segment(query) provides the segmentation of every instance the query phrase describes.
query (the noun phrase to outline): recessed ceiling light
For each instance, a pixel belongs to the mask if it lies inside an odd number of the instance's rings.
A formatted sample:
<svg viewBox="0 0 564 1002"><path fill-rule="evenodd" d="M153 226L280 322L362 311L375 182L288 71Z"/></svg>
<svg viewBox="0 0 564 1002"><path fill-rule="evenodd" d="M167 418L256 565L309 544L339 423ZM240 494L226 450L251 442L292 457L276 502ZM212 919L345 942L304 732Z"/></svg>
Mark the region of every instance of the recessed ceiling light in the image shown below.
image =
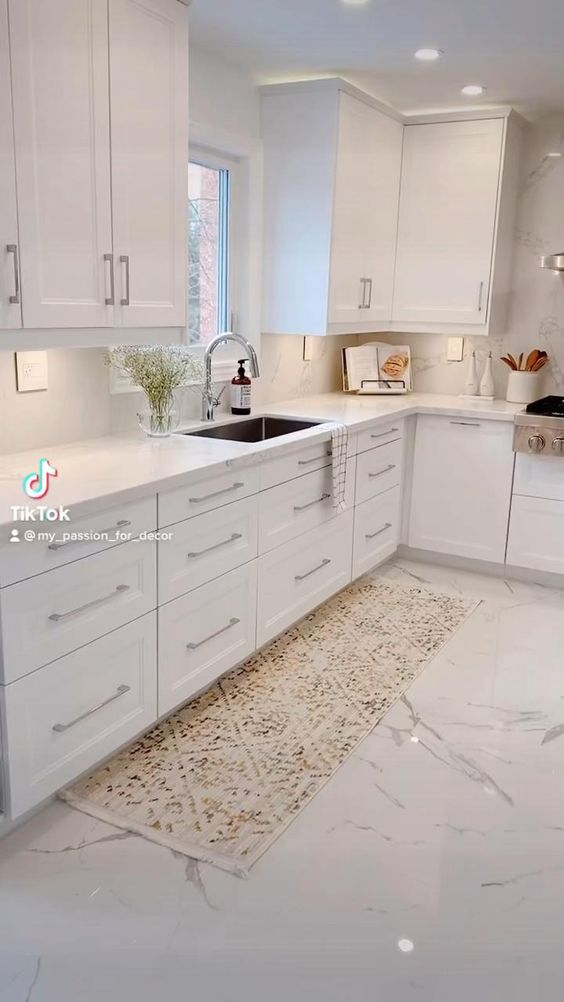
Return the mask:
<svg viewBox="0 0 564 1002"><path fill-rule="evenodd" d="M363 5L369 2L367 1L369 0L341 0L342 3L346 5Z"/></svg>
<svg viewBox="0 0 564 1002"><path fill-rule="evenodd" d="M442 50L435 48L420 48L415 53L415 58L422 61L434 61L440 58L442 54Z"/></svg>
<svg viewBox="0 0 564 1002"><path fill-rule="evenodd" d="M485 92L486 88L480 85L474 84L463 86L461 93L467 96L480 96Z"/></svg>
<svg viewBox="0 0 564 1002"><path fill-rule="evenodd" d="M550 152L545 155L549 158L560 158L564 155L560 152L559 152L553 151L555 152Z"/></svg>

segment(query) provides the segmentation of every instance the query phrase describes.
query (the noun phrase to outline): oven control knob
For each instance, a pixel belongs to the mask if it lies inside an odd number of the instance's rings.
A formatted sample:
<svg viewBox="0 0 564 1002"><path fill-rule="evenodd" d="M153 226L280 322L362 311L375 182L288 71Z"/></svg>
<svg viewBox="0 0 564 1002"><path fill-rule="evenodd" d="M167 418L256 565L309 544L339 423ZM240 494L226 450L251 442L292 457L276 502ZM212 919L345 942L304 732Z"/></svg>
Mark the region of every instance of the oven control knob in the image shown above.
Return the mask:
<svg viewBox="0 0 564 1002"><path fill-rule="evenodd" d="M535 453L539 453L543 451L545 447L546 443L545 438L539 434L535 434L528 438L528 445L530 450Z"/></svg>
<svg viewBox="0 0 564 1002"><path fill-rule="evenodd" d="M558 437L553 440L552 448L555 453L559 455L564 455L564 437Z"/></svg>

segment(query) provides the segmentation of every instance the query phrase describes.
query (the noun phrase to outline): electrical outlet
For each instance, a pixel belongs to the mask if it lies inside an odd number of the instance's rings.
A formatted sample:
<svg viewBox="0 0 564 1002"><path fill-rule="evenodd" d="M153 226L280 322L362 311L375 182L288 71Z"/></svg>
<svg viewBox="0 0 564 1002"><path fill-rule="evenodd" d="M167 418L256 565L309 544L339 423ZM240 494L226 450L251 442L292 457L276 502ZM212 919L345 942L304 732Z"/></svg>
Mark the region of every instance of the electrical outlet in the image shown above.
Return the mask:
<svg viewBox="0 0 564 1002"><path fill-rule="evenodd" d="M31 351L27 352L15 352L17 392L29 392L47 390L48 386L48 373L47 352L43 351Z"/></svg>
<svg viewBox="0 0 564 1002"><path fill-rule="evenodd" d="M309 362L313 360L313 336L303 336L303 362Z"/></svg>
<svg viewBox="0 0 564 1002"><path fill-rule="evenodd" d="M447 361L452 362L459 362L463 361L464 355L464 337L448 337L447 356Z"/></svg>

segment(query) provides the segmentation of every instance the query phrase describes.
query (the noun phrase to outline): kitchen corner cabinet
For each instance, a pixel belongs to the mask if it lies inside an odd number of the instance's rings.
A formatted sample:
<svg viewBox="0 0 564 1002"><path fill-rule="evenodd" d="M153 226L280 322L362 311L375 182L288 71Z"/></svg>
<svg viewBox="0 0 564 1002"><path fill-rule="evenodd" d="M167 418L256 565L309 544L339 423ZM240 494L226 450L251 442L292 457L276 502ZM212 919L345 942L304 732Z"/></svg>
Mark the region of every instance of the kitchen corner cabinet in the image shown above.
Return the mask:
<svg viewBox="0 0 564 1002"><path fill-rule="evenodd" d="M505 561L507 531L511 501L514 461L512 448L513 424L489 420L421 415L417 421L408 543L411 548L501 564Z"/></svg>
<svg viewBox="0 0 564 1002"><path fill-rule="evenodd" d="M393 329L408 332L487 334L503 332L510 281L512 241L516 207L521 129L513 115L472 121L448 121L419 124L407 124L405 128L392 325Z"/></svg>
<svg viewBox="0 0 564 1002"><path fill-rule="evenodd" d="M388 329L391 316L403 130L401 123L375 106L375 102L337 80L263 87L262 114L265 166L264 331L270 333L319 335L368 332Z"/></svg>
<svg viewBox="0 0 564 1002"><path fill-rule="evenodd" d="M186 317L186 206L188 29L186 7L173 0L9 0L9 34L1 29L2 45L9 38L12 79L23 324L25 328L79 328L183 326ZM0 101L5 100L10 88L3 86ZM5 112L0 119L0 130L8 119ZM8 202L15 213L15 197Z"/></svg>
<svg viewBox="0 0 564 1002"><path fill-rule="evenodd" d="M8 14L6 0L0 0L0 329L16 329L21 327L21 301L19 289L18 252L18 227L16 203L15 157L13 138L12 106L8 33Z"/></svg>

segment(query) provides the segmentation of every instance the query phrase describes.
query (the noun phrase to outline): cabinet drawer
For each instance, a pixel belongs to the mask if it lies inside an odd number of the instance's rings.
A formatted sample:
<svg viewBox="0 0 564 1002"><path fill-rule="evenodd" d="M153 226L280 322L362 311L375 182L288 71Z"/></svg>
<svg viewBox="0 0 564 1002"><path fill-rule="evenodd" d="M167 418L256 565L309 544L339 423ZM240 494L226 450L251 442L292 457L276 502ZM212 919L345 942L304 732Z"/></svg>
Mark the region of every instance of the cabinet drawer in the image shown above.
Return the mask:
<svg viewBox="0 0 564 1002"><path fill-rule="evenodd" d="M0 612L2 625L3 683L7 684L143 615L156 607L156 547L154 542L137 542L133 541L5 588L0 594Z"/></svg>
<svg viewBox="0 0 564 1002"><path fill-rule="evenodd" d="M159 604L163 604L182 595L257 557L258 521L258 497L254 496L174 525L172 539L158 542Z"/></svg>
<svg viewBox="0 0 564 1002"><path fill-rule="evenodd" d="M264 553L335 517L337 513L333 505L332 470L330 466L261 493L259 501L259 552ZM355 457L348 459L346 494L347 505L352 507L354 500L354 477Z"/></svg>
<svg viewBox="0 0 564 1002"><path fill-rule="evenodd" d="M262 646L349 583L351 579L351 566L353 511L348 511L340 515L330 523L319 527L266 555L259 558L257 633L257 647Z"/></svg>
<svg viewBox="0 0 564 1002"><path fill-rule="evenodd" d="M158 517L159 527L163 527L220 507L245 497L258 493L259 485L259 472L255 467L241 470L229 471L210 477L206 477L185 487L159 493L158 498Z"/></svg>
<svg viewBox="0 0 564 1002"><path fill-rule="evenodd" d="M358 506L355 510L353 557L353 580L359 577L393 554L398 546L400 526L400 488L396 487Z"/></svg>
<svg viewBox="0 0 564 1002"><path fill-rule="evenodd" d="M527 568L564 575L564 501L557 501L526 497L513 496L507 554L507 562L509 566Z"/></svg>
<svg viewBox="0 0 564 1002"><path fill-rule="evenodd" d="M400 484L401 480L403 451L403 442L395 441L363 453L357 457L356 488L356 505L360 504Z"/></svg>
<svg viewBox="0 0 564 1002"><path fill-rule="evenodd" d="M54 542L36 540L15 546L9 543L10 528L3 528L0 543L0 585L5 586L109 548L125 541L119 534L125 534L133 539L143 532L153 532L157 525L156 495L139 501L94 511L91 515L74 518L68 523L31 523L29 527L37 532L56 533L56 538ZM65 541L63 537L64 532L83 536Z"/></svg>
<svg viewBox="0 0 564 1002"><path fill-rule="evenodd" d="M156 720L156 613L152 613L20 680L2 689L8 750L7 763L10 792L11 816L17 817L76 778L83 772L139 734Z"/></svg>
<svg viewBox="0 0 564 1002"><path fill-rule="evenodd" d="M329 436L327 441L314 444L278 458L271 460L263 465L260 471L260 487L262 491L331 465L332 455L331 440ZM354 455L355 445L354 439L349 435L349 456Z"/></svg>
<svg viewBox="0 0 564 1002"><path fill-rule="evenodd" d="M403 421L390 421L360 432L357 438L357 453L365 452L374 448L402 438L403 436Z"/></svg>
<svg viewBox="0 0 564 1002"><path fill-rule="evenodd" d="M254 561L159 609L159 715L164 715L188 700L255 651L256 633L256 611L257 565Z"/></svg>

